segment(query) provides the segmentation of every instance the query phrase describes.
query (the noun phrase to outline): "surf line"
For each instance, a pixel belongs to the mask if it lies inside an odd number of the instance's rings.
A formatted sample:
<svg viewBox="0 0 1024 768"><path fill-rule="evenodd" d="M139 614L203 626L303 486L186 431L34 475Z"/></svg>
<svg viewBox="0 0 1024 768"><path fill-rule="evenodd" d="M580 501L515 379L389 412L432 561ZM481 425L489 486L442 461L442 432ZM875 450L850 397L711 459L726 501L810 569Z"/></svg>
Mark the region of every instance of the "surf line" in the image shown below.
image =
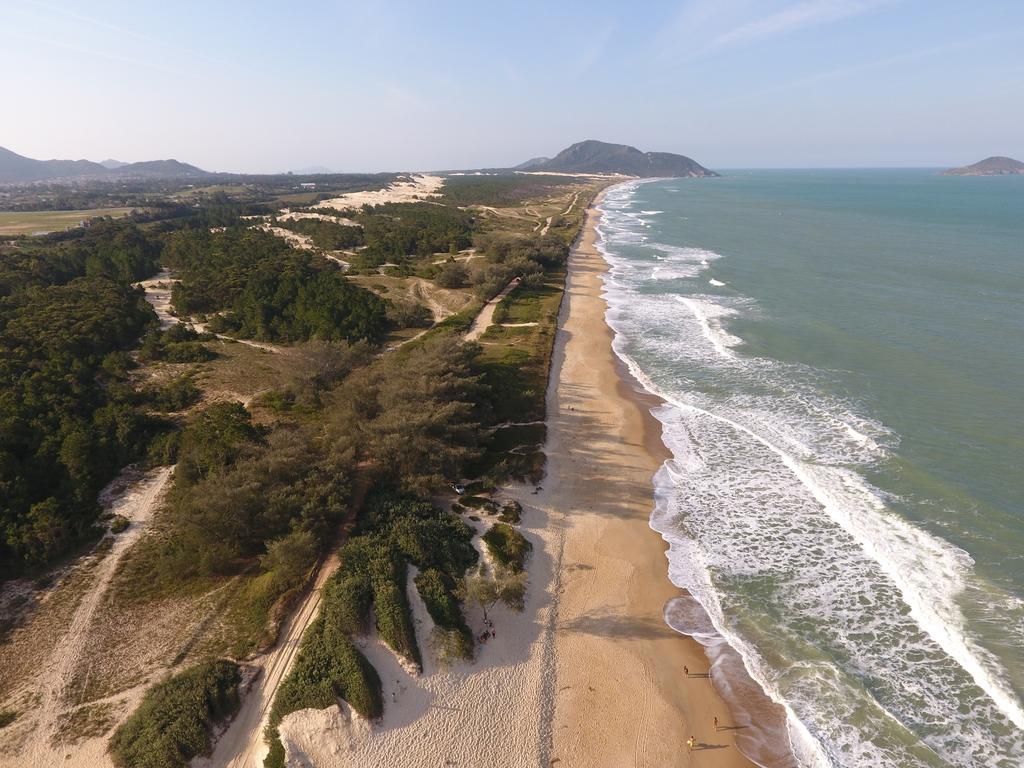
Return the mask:
<svg viewBox="0 0 1024 768"><path fill-rule="evenodd" d="M840 527L855 539L865 551L895 583L918 626L969 674L974 681L1018 728L1024 729L1024 711L1002 682L997 679L968 646L969 640L959 632L937 611L927 608L929 598L921 594L900 575L900 565L879 549L874 541L863 533L846 512L841 509L841 504L817 483L800 461L751 429L726 417L664 394L648 386L646 377L645 387L651 388L652 392L678 408L699 414L728 425L752 438L778 456L785 465ZM923 536L931 539L929 549L940 556L951 556L970 559L968 555L946 543L938 540L902 521L894 521L884 514L884 504L866 489L857 488L865 497L880 523L892 531L922 543Z"/></svg>

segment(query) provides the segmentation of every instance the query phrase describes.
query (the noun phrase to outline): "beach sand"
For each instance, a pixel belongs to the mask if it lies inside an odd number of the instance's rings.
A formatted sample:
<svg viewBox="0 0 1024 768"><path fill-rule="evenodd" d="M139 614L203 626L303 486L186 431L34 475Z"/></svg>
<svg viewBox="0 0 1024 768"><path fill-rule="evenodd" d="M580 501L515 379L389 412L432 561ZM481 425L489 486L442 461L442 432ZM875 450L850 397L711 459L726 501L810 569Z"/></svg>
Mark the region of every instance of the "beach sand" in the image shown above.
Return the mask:
<svg viewBox="0 0 1024 768"><path fill-rule="evenodd" d="M524 504L522 531L535 548L528 564L530 586L524 612L516 614L499 605L491 611L498 636L480 648L476 661L441 669L425 648L423 674L410 674L374 636L359 643L381 674L386 714L372 726L345 707L295 712L280 726L290 764L319 767L484 766L488 768L561 765L572 768L642 766L707 766L711 768L752 765L735 749L733 730L714 731L713 717L729 727L731 718L707 676L708 661L700 645L668 628L661 615L666 602L683 594L668 581L664 542L647 524L653 503L652 477L667 455L660 441L660 427L647 410L655 402L636 391L611 349L600 275L607 266L594 247L597 212L591 208L583 237L572 255L548 393L548 474L539 493L526 486L510 487L502 495ZM419 638L424 643L433 625L414 589L409 590ZM484 625L478 611L468 610L467 621L479 635ZM688 754L685 740L694 735L698 748Z"/></svg>
<svg viewBox="0 0 1024 768"><path fill-rule="evenodd" d="M653 502L652 476L669 455L660 440L660 426L648 410L658 401L640 391L611 349L612 332L606 324L601 275L608 267L595 246L598 212L591 206L583 235L572 257L553 365L555 375L549 395L549 460L544 502L551 509L552 525L562 527L555 648L556 664L552 756L566 766L751 766L733 744L733 730L714 731L713 718L731 726L729 712L706 676L708 662L701 645L672 631L663 621L664 604L682 593L668 580L664 541L648 525ZM689 754L685 742L692 735L698 746Z"/></svg>

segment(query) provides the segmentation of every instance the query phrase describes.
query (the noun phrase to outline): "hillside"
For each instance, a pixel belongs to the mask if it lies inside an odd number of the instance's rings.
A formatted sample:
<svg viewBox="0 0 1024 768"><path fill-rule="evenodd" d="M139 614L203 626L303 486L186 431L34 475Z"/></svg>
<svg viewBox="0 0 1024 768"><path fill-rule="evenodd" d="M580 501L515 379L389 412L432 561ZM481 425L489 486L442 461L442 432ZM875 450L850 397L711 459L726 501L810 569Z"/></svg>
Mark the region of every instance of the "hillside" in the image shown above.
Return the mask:
<svg viewBox="0 0 1024 768"><path fill-rule="evenodd" d="M615 173L644 177L714 177L719 175L686 156L664 152L643 152L631 146L588 140L571 145L549 160L528 161L517 167L518 170L581 173Z"/></svg>
<svg viewBox="0 0 1024 768"><path fill-rule="evenodd" d="M4 148L0 147L0 182L20 182L52 179L56 178L101 175L106 174L108 170L101 165L85 160L52 160L42 161L24 157Z"/></svg>
<svg viewBox="0 0 1024 768"><path fill-rule="evenodd" d="M174 160L162 160L123 164L113 167L109 159L105 164L82 160L38 160L22 156L0 146L0 183L44 181L60 179L109 178L184 178L210 175L197 167Z"/></svg>
<svg viewBox="0 0 1024 768"><path fill-rule="evenodd" d="M143 177L150 178L176 178L197 177L210 175L209 173L195 166L172 159L147 161L126 164L111 170L111 174L117 176Z"/></svg>
<svg viewBox="0 0 1024 768"><path fill-rule="evenodd" d="M1000 156L993 156L971 165L945 170L942 175L967 176L1023 175L1024 175L1024 163L1008 157Z"/></svg>

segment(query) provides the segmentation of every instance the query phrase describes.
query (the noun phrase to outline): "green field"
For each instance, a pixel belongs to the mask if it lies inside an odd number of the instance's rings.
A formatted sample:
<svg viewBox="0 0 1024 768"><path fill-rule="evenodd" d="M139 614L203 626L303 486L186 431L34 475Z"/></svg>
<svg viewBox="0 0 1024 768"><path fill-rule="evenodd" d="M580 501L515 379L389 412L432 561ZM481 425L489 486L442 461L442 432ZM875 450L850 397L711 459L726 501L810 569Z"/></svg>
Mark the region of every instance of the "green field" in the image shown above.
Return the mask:
<svg viewBox="0 0 1024 768"><path fill-rule="evenodd" d="M69 211L40 211L18 212L0 211L0 235L23 235L42 234L70 229L77 226L83 221L96 217L108 216L117 218L125 216L133 210L132 208L102 208L96 209Z"/></svg>

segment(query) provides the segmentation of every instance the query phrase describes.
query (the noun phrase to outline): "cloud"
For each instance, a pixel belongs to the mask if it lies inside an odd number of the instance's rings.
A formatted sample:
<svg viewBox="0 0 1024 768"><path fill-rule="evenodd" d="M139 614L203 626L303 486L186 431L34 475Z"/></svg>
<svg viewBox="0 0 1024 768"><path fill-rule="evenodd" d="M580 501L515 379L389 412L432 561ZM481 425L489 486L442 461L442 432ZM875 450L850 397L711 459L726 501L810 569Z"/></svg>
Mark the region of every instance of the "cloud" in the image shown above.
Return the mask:
<svg viewBox="0 0 1024 768"><path fill-rule="evenodd" d="M892 0L806 0L782 9L774 13L749 21L722 34L712 40L709 47L714 48L745 43L790 33L807 27L830 23L861 14Z"/></svg>
<svg viewBox="0 0 1024 768"><path fill-rule="evenodd" d="M680 9L673 20L659 36L661 49L664 57L678 60L689 61L713 54L725 49L741 47L759 41L782 36L804 29L854 17L899 0L805 0L778 5L769 13L763 13L764 4L740 0L689 0Z"/></svg>

